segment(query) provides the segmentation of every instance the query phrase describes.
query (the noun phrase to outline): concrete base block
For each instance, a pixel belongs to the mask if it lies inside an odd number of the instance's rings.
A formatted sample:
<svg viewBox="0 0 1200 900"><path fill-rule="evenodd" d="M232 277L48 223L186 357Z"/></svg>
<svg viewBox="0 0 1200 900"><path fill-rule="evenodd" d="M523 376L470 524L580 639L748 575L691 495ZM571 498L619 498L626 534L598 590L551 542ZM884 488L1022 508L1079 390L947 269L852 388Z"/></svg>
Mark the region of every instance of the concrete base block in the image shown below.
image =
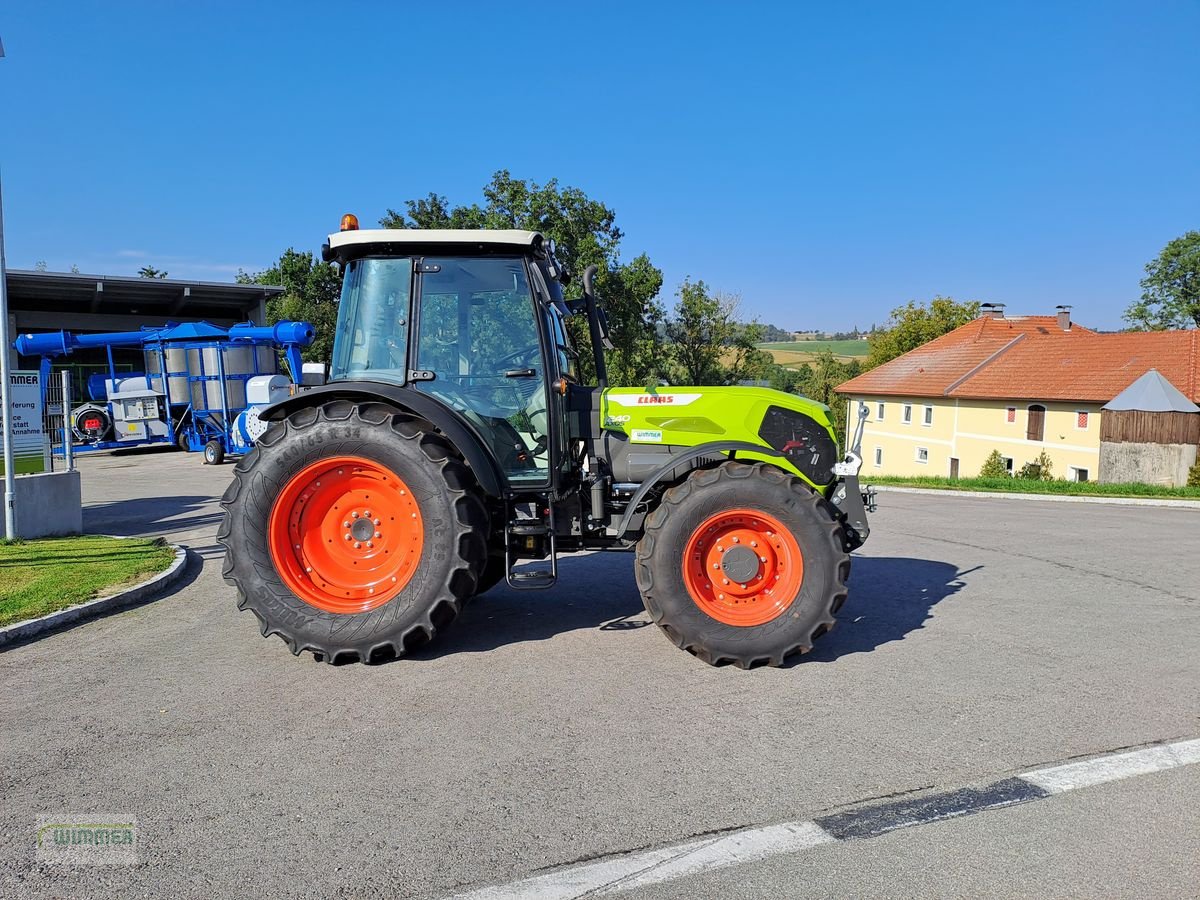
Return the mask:
<svg viewBox="0 0 1200 900"><path fill-rule="evenodd" d="M16 536L25 539L64 535L76 535L82 532L81 474L77 471L57 472L16 476L14 482L15 488Z"/></svg>
<svg viewBox="0 0 1200 900"><path fill-rule="evenodd" d="M1193 445L1119 442L1102 442L1100 447L1099 470L1099 480L1103 483L1126 483L1131 482L1165 486L1178 487L1186 485L1189 469L1197 459L1197 447Z"/></svg>

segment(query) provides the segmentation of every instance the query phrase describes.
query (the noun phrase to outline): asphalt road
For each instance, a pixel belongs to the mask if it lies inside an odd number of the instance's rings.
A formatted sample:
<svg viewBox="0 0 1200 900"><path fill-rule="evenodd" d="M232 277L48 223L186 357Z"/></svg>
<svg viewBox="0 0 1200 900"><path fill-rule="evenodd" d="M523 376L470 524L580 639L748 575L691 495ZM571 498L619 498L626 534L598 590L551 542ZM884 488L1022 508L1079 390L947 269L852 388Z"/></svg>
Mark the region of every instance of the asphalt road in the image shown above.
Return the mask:
<svg viewBox="0 0 1200 900"><path fill-rule="evenodd" d="M785 669L712 669L681 653L646 622L626 554L585 554L564 560L557 590L523 594L499 587L473 603L445 637L419 656L382 666L331 667L291 656L279 639L264 640L221 579L217 504L231 468L204 468L196 455L160 454L84 458L85 527L116 534L160 534L193 548L202 560L185 586L171 597L0 653L1 896L290 896L435 898L588 857L681 841L710 831L810 817L898 792L952 788L1067 759L1160 740L1200 737L1200 511L887 494L855 566L840 623L802 663ZM645 890L641 896L1196 896L1200 765L1017 807L721 871ZM143 863L135 867L72 868L39 863L33 851L36 826L49 818L105 810L136 817Z"/></svg>

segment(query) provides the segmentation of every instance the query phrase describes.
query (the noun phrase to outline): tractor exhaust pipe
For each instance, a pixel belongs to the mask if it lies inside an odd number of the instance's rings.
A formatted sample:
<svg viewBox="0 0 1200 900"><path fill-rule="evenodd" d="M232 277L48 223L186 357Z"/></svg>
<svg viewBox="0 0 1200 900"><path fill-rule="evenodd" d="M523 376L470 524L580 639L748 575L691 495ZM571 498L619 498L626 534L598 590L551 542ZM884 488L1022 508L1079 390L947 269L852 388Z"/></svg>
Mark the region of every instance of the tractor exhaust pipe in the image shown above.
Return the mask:
<svg viewBox="0 0 1200 900"><path fill-rule="evenodd" d="M604 337L600 322L596 296L594 290L594 277L598 267L590 264L583 273L583 289L588 319L590 339L593 347L598 385L602 391L608 388L607 372L604 351Z"/></svg>

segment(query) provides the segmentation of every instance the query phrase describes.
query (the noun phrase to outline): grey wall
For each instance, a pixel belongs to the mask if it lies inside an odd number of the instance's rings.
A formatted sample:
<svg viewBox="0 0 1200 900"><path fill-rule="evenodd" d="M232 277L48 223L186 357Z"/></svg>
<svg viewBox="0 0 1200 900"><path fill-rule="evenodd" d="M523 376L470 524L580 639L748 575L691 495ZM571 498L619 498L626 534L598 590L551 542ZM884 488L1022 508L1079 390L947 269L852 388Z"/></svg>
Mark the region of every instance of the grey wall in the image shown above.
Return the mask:
<svg viewBox="0 0 1200 900"><path fill-rule="evenodd" d="M1181 444L1129 443L1101 442L1100 449L1098 480L1105 483L1125 483L1130 482L1171 486L1185 486L1189 469L1197 460L1197 446Z"/></svg>
<svg viewBox="0 0 1200 900"><path fill-rule="evenodd" d="M17 476L14 480L17 536L25 539L61 535L80 534L82 530L82 517L80 472L72 471Z"/></svg>

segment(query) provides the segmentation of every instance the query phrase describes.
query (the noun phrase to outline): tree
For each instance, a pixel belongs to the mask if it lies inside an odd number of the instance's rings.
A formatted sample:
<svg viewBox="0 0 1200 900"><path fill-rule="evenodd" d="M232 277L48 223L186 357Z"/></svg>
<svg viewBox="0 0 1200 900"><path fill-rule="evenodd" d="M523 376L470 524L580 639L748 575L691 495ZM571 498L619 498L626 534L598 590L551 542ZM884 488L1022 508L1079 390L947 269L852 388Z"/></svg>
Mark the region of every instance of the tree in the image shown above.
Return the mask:
<svg viewBox="0 0 1200 900"><path fill-rule="evenodd" d="M710 293L707 285L701 280L693 281L686 277L675 294L679 299L670 318L666 323L666 335L669 343L667 354L679 371L679 382L690 385L711 385L724 383L728 373L722 359L726 348L737 336L739 326L734 317L736 307L732 299Z"/></svg>
<svg viewBox="0 0 1200 900"><path fill-rule="evenodd" d="M773 355L766 351L758 349L758 345L764 341L765 327L756 321L748 323L736 323L734 335L729 343L729 349L726 355L728 371L727 380L731 382L748 381L771 381L775 369L782 369L775 363Z"/></svg>
<svg viewBox="0 0 1200 900"><path fill-rule="evenodd" d="M912 302L892 310L888 323L884 328L868 336L869 350L865 368L870 369L889 361L963 325L979 316L980 304L977 300L961 302L940 295L934 297L928 304Z"/></svg>
<svg viewBox="0 0 1200 900"><path fill-rule="evenodd" d="M1200 327L1200 231L1190 231L1169 242L1157 257L1145 266L1146 275L1140 282L1142 297L1125 311L1124 318L1137 330L1162 330L1175 328Z"/></svg>
<svg viewBox="0 0 1200 900"><path fill-rule="evenodd" d="M168 276L168 272L164 270L160 270L150 265L145 265L138 270L139 277L150 279L166 279Z"/></svg>
<svg viewBox="0 0 1200 900"><path fill-rule="evenodd" d="M645 253L622 263L619 250L623 234L615 223L615 212L575 187L560 187L555 178L542 185L513 177L508 170L500 170L483 189L483 203L452 207L445 197L432 193L421 199L406 201L404 213L389 208L379 224L385 228L516 228L535 230L555 241L557 258L576 276L568 291L578 297L582 273L589 265L597 265L596 290L609 317L615 349L607 358L610 379L616 384L651 384L663 374L662 354L656 327L665 312L656 300L662 285L662 275ZM585 323L573 318L570 326L579 346L585 376L590 376L590 342Z"/></svg>
<svg viewBox="0 0 1200 900"><path fill-rule="evenodd" d="M337 317L337 303L341 289L341 274L335 265L315 260L312 253L301 252L289 247L281 256L277 263L264 271L253 273L239 271L236 279L238 283L283 286L284 293L268 301L267 315L269 323L285 320L309 321L314 327L316 336L313 344L302 352L306 361L330 362Z"/></svg>
<svg viewBox="0 0 1200 900"><path fill-rule="evenodd" d="M981 469L979 476L981 478L1005 478L1009 475L1005 461L998 450L993 450L986 459Z"/></svg>
<svg viewBox="0 0 1200 900"><path fill-rule="evenodd" d="M783 329L771 324L762 325L763 331L762 342L790 342L794 340L794 335L792 331Z"/></svg>
<svg viewBox="0 0 1200 900"><path fill-rule="evenodd" d="M46 272L48 269L48 265L46 260L38 260L35 264L35 271L42 272Z"/></svg>
<svg viewBox="0 0 1200 900"><path fill-rule="evenodd" d="M824 404L830 408L830 418L835 428L835 433L848 443L847 424L847 400L835 392L839 385L861 373L862 367L856 358L844 363L828 349L823 349L815 354L812 363L806 363L797 370L798 377L795 388L800 394Z"/></svg>

